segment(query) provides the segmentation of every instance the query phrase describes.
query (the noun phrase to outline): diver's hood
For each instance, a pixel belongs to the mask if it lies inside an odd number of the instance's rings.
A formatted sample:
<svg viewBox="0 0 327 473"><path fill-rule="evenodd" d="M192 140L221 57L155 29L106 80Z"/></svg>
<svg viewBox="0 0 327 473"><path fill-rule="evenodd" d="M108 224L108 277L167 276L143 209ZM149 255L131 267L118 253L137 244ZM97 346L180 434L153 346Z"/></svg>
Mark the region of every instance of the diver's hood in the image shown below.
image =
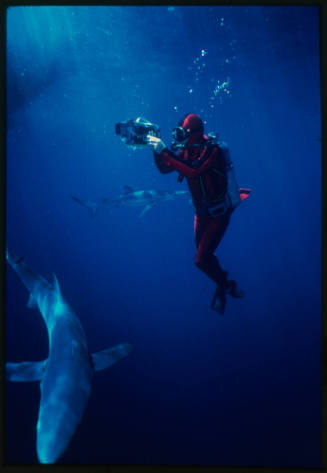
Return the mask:
<svg viewBox="0 0 327 473"><path fill-rule="evenodd" d="M202 119L199 116L195 114L188 114L185 118L183 122L182 127L186 130L190 130L190 136L186 143L186 145L199 143L203 141L203 135L204 127Z"/></svg>

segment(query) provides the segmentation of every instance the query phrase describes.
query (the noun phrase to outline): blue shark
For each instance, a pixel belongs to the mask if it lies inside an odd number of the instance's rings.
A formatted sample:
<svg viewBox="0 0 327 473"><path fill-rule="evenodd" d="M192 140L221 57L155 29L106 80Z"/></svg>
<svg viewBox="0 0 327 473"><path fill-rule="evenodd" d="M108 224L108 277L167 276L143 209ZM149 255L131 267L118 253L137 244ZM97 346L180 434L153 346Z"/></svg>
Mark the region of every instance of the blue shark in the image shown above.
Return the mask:
<svg viewBox="0 0 327 473"><path fill-rule="evenodd" d="M130 343L123 343L99 352L90 354L88 349L84 330L79 320L62 296L58 281L55 275L51 284L31 269L25 262L24 258L17 258L7 250L6 255L7 262L14 269L29 292L28 308L39 308L47 328L49 340L49 351L48 358L39 362L6 363L6 380L19 382L40 381L41 396L37 424L37 435L36 444L37 456L40 463L55 463L64 452L81 420L91 392L93 375L95 371L102 370L112 365L125 356L131 351L132 347Z"/></svg>
<svg viewBox="0 0 327 473"><path fill-rule="evenodd" d="M93 217L98 207L102 205L110 208L117 207L143 207L143 209L139 216L142 216L150 210L156 205L161 202L169 201L173 200L177 197L188 194L188 191L183 190L173 191L161 191L152 189L148 190L135 190L129 186L124 186L123 191L118 197L111 199L103 199L99 202L95 202L87 200L83 200L75 196L71 196L74 201L89 209Z"/></svg>

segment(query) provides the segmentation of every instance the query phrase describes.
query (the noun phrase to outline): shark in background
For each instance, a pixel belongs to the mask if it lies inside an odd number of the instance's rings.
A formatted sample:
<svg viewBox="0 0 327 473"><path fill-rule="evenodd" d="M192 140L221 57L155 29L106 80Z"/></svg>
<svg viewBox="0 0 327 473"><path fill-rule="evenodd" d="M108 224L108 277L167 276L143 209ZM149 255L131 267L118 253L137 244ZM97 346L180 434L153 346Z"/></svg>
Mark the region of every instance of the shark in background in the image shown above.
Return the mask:
<svg viewBox="0 0 327 473"><path fill-rule="evenodd" d="M159 203L173 200L180 196L188 194L188 191L181 190L179 191L169 191L147 190L135 190L129 186L124 186L122 194L113 199L103 199L99 202L95 202L87 200L83 200L78 197L71 195L72 199L76 202L90 210L92 216L94 216L99 206L104 206L109 208L120 207L144 207L140 215L141 217Z"/></svg>
<svg viewBox="0 0 327 473"><path fill-rule="evenodd" d="M123 343L99 352L89 354L85 334L81 323L71 308L62 296L58 281L55 275L51 284L35 272L27 265L22 257L18 258L7 250L6 255L7 262L16 272L30 294L28 304L28 308L38 308L41 313L47 328L49 340L49 354L47 359L39 362L6 363L6 379L10 381L23 382L40 381L41 396L37 424L37 455L40 463L55 463L64 452L81 420L91 392L93 375L95 371L103 370L129 354L132 348L131 344Z"/></svg>

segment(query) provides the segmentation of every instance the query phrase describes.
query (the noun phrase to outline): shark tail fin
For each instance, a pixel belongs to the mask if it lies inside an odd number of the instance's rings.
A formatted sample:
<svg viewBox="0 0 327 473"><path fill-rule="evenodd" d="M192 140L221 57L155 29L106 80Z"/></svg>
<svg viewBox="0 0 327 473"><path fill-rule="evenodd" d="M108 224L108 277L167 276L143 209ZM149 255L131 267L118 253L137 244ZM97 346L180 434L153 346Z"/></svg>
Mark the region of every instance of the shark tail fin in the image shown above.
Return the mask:
<svg viewBox="0 0 327 473"><path fill-rule="evenodd" d="M18 265L22 262L24 261L24 256L22 256L18 257L11 252L10 252L8 248L6 248L6 259L10 265Z"/></svg>
<svg viewBox="0 0 327 473"><path fill-rule="evenodd" d="M122 343L110 348L91 354L92 358L94 367L94 371L99 371L107 368L111 366L121 359L128 355L132 349L132 345L129 343Z"/></svg>
<svg viewBox="0 0 327 473"><path fill-rule="evenodd" d="M78 196L71 195L71 198L76 202L88 209L89 209L91 217L94 217L96 213L98 206L99 205L95 202L83 200L77 197Z"/></svg>
<svg viewBox="0 0 327 473"><path fill-rule="evenodd" d="M14 382L24 382L41 381L47 366L47 359L42 361L36 362L6 363L6 380Z"/></svg>

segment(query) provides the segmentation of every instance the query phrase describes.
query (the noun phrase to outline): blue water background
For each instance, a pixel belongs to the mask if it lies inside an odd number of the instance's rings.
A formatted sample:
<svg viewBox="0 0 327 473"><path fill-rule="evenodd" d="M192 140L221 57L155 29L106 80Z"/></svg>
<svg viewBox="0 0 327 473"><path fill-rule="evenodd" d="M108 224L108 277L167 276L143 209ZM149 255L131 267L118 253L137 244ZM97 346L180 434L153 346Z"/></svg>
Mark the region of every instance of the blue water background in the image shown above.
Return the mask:
<svg viewBox="0 0 327 473"><path fill-rule="evenodd" d="M13 253L26 256L26 262L49 281L55 272L63 294L83 323L91 353L128 340L135 346L129 357L95 376L93 390L84 418L60 463L145 464L200 464L320 467L321 400L320 381L321 328L320 282L321 236L321 157L318 7L85 7L17 7L8 9L7 73L8 81L7 182L7 242ZM247 292L244 300L229 300L223 318L209 308L215 285L194 266L193 210L187 197L159 205L140 219L141 208L100 209L93 220L86 209L71 201L71 193L94 201L119 195L126 184L137 189L186 190L187 182L177 183L177 174L161 175L156 168L150 150L129 151L114 133L115 122L143 115L161 126L163 140L170 145L172 128L186 112L197 112L206 122L206 131L217 131L229 145L240 186L253 188L252 196L236 210L218 253L221 263ZM28 293L10 267L7 272L6 354L9 361L38 360L47 357L48 340L41 314L26 307ZM39 383L6 383L6 451L8 463L36 463L35 432L39 397Z"/></svg>

